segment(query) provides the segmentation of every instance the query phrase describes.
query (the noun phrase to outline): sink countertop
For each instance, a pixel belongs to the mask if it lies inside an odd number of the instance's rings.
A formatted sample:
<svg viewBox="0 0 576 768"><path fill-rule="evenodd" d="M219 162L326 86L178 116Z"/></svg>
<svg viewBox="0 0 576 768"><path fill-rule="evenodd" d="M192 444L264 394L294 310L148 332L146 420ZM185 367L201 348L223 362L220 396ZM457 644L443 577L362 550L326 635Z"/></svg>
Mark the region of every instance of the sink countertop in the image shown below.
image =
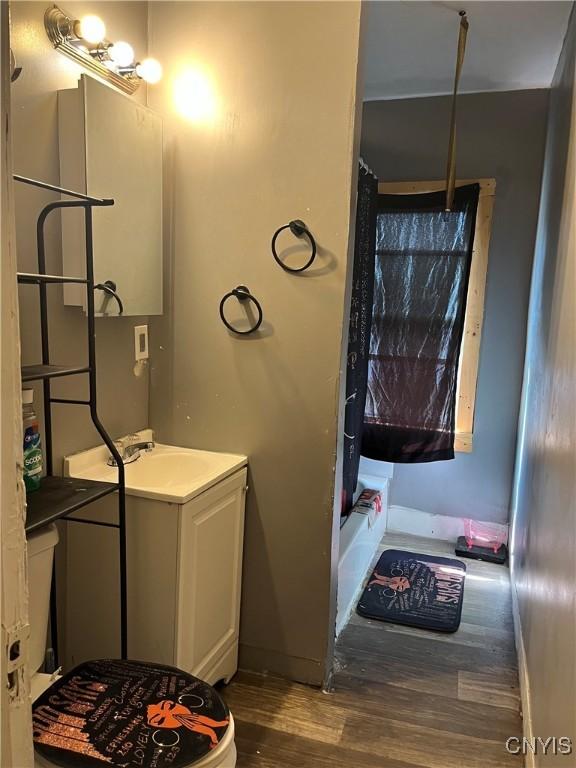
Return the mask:
<svg viewBox="0 0 576 768"><path fill-rule="evenodd" d="M247 465L247 456L191 449L157 443L151 452L141 451L139 459L125 466L125 476L126 494L178 504L184 504L225 478ZM117 482L118 472L116 467L108 466L109 450L104 445L65 457L64 462L64 476L108 482ZM135 439L145 442L153 440L153 431L147 429L135 434Z"/></svg>

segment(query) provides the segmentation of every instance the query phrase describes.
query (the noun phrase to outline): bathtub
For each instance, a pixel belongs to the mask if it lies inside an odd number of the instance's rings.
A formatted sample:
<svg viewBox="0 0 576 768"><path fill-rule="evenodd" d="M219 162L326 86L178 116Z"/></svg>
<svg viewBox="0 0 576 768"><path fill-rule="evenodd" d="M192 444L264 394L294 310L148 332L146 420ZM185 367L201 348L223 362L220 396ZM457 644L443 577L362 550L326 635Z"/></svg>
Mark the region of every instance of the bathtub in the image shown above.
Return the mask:
<svg viewBox="0 0 576 768"><path fill-rule="evenodd" d="M374 462L361 458L357 497L365 487L380 490L382 497L382 510L370 528L367 514L352 511L340 531L340 547L338 571L338 589L336 627L336 636L338 636L347 623L359 599L366 575L380 543L386 532L388 513L389 486L393 473L393 465L383 462ZM379 474L374 474L375 468Z"/></svg>

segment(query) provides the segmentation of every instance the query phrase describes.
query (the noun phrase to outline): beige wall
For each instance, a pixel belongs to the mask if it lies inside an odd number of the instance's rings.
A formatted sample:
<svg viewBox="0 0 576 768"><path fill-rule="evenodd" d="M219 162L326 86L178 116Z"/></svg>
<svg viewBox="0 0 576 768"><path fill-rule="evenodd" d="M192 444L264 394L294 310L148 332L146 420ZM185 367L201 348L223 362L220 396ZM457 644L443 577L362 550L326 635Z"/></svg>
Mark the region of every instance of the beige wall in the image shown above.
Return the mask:
<svg viewBox="0 0 576 768"><path fill-rule="evenodd" d="M80 69L53 49L44 31L43 16L48 3L26 1L11 2L11 44L19 65L23 67L22 76L12 85L14 172L55 184L59 184L59 159L57 121L57 90L76 87ZM148 421L148 376L134 377L134 326L143 320L137 318L105 318L96 320L99 408L101 420L113 436L144 428ZM79 17L88 12L98 13L105 21L110 38L130 40L139 56L147 55L147 8L144 2L73 2L64 4L66 11ZM54 362L81 363L86 359L86 319L81 309L63 306L61 286L48 287L50 306L51 353ZM35 226L38 213L45 203L55 199L55 195L16 184L16 213L18 266L21 271L37 271ZM98 444L101 440L92 427L86 408L54 406L54 447L55 471L60 472L62 455ZM40 345L37 288L23 285L20 289L20 310L23 364L32 364L40 360ZM61 244L59 214L51 214L47 228L48 270L56 274L62 274ZM87 390L86 377L75 377L53 383L54 394L66 396L86 396ZM147 99L144 87L134 97L143 102ZM122 244L118 242L118 258L122 258Z"/></svg>
<svg viewBox="0 0 576 768"><path fill-rule="evenodd" d="M576 141L576 123L574 95L576 33L576 19L574 11L552 90L539 225L534 264L514 500L513 564L512 575L518 598L523 645L524 667L525 719L534 736L570 736L576 752L576 623L575 600L576 566L576 489L575 476L576 434L574 403L576 388L575 355L576 343L575 287L576 233L575 145ZM576 758L572 756L538 757L535 764L572 767Z"/></svg>
<svg viewBox="0 0 576 768"><path fill-rule="evenodd" d="M167 136L166 221L172 220L167 237L167 317L152 321L151 346L152 363L151 424L162 440L188 446L245 453L250 461L241 632L241 666L268 670L315 683L321 682L333 630L330 626L334 475L336 457L340 361L345 313L345 293L354 154L355 108L361 3L150 3L150 52L166 67L162 86L150 91L150 106L164 115ZM301 277L286 274L273 262L269 241L276 228L299 216L309 224L321 247L315 267ZM175 113L171 84L183 69L195 64L209 69L219 105L214 119L195 125ZM238 284L246 284L262 303L265 319L259 335L243 338L231 336L218 319L220 297Z"/></svg>

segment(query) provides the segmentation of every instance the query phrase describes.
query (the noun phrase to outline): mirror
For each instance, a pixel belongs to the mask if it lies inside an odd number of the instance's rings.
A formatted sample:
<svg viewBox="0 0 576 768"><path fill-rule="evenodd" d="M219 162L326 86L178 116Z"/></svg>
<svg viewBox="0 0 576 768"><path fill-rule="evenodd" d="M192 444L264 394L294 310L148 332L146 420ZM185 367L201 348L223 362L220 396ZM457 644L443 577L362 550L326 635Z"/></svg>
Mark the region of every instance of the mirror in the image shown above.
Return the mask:
<svg viewBox="0 0 576 768"><path fill-rule="evenodd" d="M58 91L59 146L60 152L60 182L63 187L80 191L91 196L114 199L114 206L93 209L94 272L96 284L114 284L123 305L123 316L162 314L162 120L156 113L92 78L82 75L78 88ZM64 275L85 275L83 215L71 212L62 216L63 263ZM118 314L118 304L108 292L97 290L95 294L96 315L114 316ZM64 289L64 304L86 308L84 286L66 285Z"/></svg>

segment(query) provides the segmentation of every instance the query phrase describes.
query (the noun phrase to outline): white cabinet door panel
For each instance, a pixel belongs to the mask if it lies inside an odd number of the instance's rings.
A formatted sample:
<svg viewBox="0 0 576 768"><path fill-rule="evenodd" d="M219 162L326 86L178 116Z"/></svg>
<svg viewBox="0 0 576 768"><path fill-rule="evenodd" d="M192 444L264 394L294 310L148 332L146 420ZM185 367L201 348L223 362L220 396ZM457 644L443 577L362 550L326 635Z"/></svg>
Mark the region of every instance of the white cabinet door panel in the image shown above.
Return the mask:
<svg viewBox="0 0 576 768"><path fill-rule="evenodd" d="M227 646L237 641L238 635L246 479L245 469L181 507L179 556L176 665L197 675L210 667Z"/></svg>

